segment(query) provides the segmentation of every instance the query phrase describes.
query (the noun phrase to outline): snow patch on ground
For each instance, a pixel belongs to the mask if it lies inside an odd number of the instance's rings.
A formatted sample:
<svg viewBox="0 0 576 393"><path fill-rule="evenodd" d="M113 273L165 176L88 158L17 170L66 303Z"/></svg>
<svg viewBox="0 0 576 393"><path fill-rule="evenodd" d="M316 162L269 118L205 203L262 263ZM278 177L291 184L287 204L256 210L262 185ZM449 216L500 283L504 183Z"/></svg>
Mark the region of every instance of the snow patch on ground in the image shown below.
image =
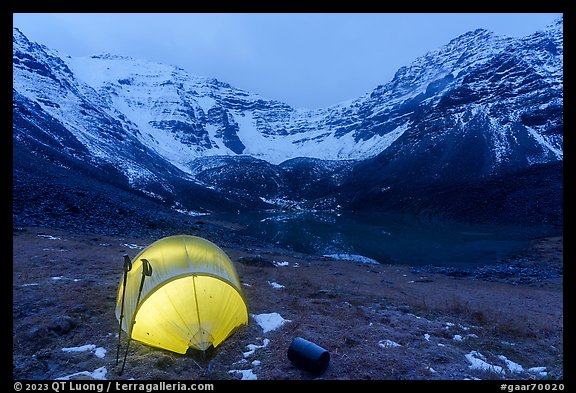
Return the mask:
<svg viewBox="0 0 576 393"><path fill-rule="evenodd" d="M391 340L387 339L383 340L378 341L378 345L382 348L391 348L400 347L401 345Z"/></svg>
<svg viewBox="0 0 576 393"><path fill-rule="evenodd" d="M243 358L234 364L246 364L247 362L246 358L247 358L253 355L257 349L261 349L267 347L271 341L267 338L262 340L262 345L249 344L245 347L249 350L243 353ZM235 369L227 371L231 374L241 374L241 380L257 380L257 375L253 371L253 369ZM253 360L250 364L254 367L260 366L261 362L258 360Z"/></svg>
<svg viewBox="0 0 576 393"><path fill-rule="evenodd" d="M254 373L252 369L247 369L249 370L229 370L229 373L232 374L237 373L235 374L240 374L242 375L241 380L257 380L257 375L255 374Z"/></svg>
<svg viewBox="0 0 576 393"><path fill-rule="evenodd" d="M337 260L349 261L353 261L358 262L370 264L379 264L379 262L375 260L361 255L351 254L329 254L327 255L322 255L325 257Z"/></svg>
<svg viewBox="0 0 576 393"><path fill-rule="evenodd" d="M179 208L175 209L174 210L182 214L184 214L195 217L200 216L204 216L209 215L212 213L197 212L197 211L182 209L177 209Z"/></svg>
<svg viewBox="0 0 576 393"><path fill-rule="evenodd" d="M279 313L275 313L252 314L252 316L258 324L263 330L264 333L275 330L280 327L284 324L292 320L287 320L283 318Z"/></svg>
<svg viewBox="0 0 576 393"><path fill-rule="evenodd" d="M80 279L70 279L63 276L54 276L50 278L55 281L62 280L70 280L74 282L78 282L82 280Z"/></svg>
<svg viewBox="0 0 576 393"><path fill-rule="evenodd" d="M146 247L144 246L143 246L131 243L122 243L121 246L126 247L132 249L143 249Z"/></svg>
<svg viewBox="0 0 576 393"><path fill-rule="evenodd" d="M519 373L524 371L523 367L519 364L512 361L508 359L503 355L499 355L498 358L504 362L509 370L513 373Z"/></svg>
<svg viewBox="0 0 576 393"><path fill-rule="evenodd" d="M86 371L79 372L62 377L56 378L56 380L69 380L74 377L79 376L86 376L93 379L98 380L104 380L106 379L107 369L104 367L100 367L92 372Z"/></svg>
<svg viewBox="0 0 576 393"><path fill-rule="evenodd" d="M267 281L268 284L274 288L277 289L285 288L285 286L280 284L276 282L271 281Z"/></svg>
<svg viewBox="0 0 576 393"><path fill-rule="evenodd" d="M77 347L74 347L62 348L62 351L70 353L79 352L92 352L99 358L104 358L106 354L107 350L102 347L96 347L96 345L92 344L88 344L86 345L81 346Z"/></svg>
<svg viewBox="0 0 576 393"><path fill-rule="evenodd" d="M490 364L486 361L486 357L480 353L476 351L472 351L464 356L470 363L469 369L476 369L480 370L491 371L500 374L505 373L502 367Z"/></svg>
<svg viewBox="0 0 576 393"><path fill-rule="evenodd" d="M275 267L286 267L290 266L290 263L287 261L274 261L272 262ZM292 267L297 268L299 267L299 265L298 263L294 263L293 262Z"/></svg>
<svg viewBox="0 0 576 393"><path fill-rule="evenodd" d="M245 347L249 350L243 353L243 357L246 358L252 355L258 349L265 348L270 342L270 340L266 338L263 341L262 345L250 344L249 344Z"/></svg>
<svg viewBox="0 0 576 393"><path fill-rule="evenodd" d="M546 367L532 367L527 370L528 372L537 374L538 375L541 377L545 377L547 376Z"/></svg>
<svg viewBox="0 0 576 393"><path fill-rule="evenodd" d="M51 240L62 240L60 239L62 238L53 236L49 235L43 234L38 234L39 237L41 237Z"/></svg>

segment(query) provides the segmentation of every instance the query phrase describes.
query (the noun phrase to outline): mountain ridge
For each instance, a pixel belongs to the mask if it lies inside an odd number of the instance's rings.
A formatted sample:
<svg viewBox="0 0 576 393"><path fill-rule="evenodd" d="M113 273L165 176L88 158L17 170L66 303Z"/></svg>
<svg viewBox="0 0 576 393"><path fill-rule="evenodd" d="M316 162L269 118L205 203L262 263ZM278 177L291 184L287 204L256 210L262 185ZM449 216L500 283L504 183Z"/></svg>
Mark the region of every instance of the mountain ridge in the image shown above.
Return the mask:
<svg viewBox="0 0 576 393"><path fill-rule="evenodd" d="M74 59L28 40L18 29L14 28L14 144L32 149L40 159L77 160L92 168L112 168L118 183L157 199L178 202L173 183L186 184L185 189L205 188L245 208L269 207L272 200L287 202L293 208L378 208L389 194L403 201L406 193L422 194L445 187L491 184L491 179L531 170L536 165L561 164L563 159L562 19L547 29L522 38L499 37L483 29L467 32L399 69L391 80L359 98L318 110L295 109L279 101L268 100L215 79L195 77L178 67L107 54ZM296 179L300 176L306 178L304 191ZM299 165L284 164L300 157ZM326 165L330 161L341 161L337 166ZM385 189L377 198L372 192Z"/></svg>

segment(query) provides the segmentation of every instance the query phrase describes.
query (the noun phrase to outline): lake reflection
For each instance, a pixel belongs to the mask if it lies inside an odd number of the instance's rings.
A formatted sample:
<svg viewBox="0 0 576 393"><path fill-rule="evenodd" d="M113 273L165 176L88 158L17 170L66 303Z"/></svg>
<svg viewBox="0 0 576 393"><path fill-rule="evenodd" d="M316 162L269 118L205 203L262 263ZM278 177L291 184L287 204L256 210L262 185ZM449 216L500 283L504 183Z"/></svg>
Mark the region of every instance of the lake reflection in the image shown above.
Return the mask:
<svg viewBox="0 0 576 393"><path fill-rule="evenodd" d="M561 234L561 229L548 226L529 227L525 226L470 224L460 223L408 214L335 212L317 212L261 213L252 212L233 215L214 214L214 218L236 222L242 226L241 233L259 238L301 252L319 255L342 254L359 255L373 259L381 263L407 264L414 266L428 265L451 266L469 266L495 263L505 258L513 256L527 246L530 240L547 236L557 236Z"/></svg>

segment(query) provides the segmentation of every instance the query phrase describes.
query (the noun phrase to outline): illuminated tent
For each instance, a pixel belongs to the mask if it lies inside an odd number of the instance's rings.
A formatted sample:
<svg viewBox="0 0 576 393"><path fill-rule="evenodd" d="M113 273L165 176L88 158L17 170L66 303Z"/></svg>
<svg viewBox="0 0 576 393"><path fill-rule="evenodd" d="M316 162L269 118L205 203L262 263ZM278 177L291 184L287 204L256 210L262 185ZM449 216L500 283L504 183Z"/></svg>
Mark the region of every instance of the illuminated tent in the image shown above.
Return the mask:
<svg viewBox="0 0 576 393"><path fill-rule="evenodd" d="M125 270L124 278L120 283L116 304L116 316L120 323L119 327L127 333L130 338L152 346L183 354L190 348L204 351L210 347L216 347L234 332L239 327L248 323L247 307L243 297L237 273L231 261L219 247L203 238L186 235L178 235L160 239L141 251L131 262L126 255L130 268Z"/></svg>

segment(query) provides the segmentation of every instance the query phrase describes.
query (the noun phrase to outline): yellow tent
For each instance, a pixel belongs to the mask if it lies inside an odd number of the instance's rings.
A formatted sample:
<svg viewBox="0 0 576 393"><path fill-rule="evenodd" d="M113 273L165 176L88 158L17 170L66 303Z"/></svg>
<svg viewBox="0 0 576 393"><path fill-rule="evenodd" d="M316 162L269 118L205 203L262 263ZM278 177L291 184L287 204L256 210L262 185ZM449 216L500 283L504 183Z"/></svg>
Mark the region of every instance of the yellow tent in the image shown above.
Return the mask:
<svg viewBox="0 0 576 393"><path fill-rule="evenodd" d="M126 287L124 292L124 279L120 282L116 305L116 317L121 323L121 327L131 338L151 346L157 347L183 354L190 348L204 351L211 346L216 347L238 328L248 323L248 311L242 293L238 275L231 261L219 247L203 238L186 235L178 235L160 239L143 250L132 260L130 270L126 273ZM144 280L143 273L149 276ZM147 271L147 262L151 270Z"/></svg>

